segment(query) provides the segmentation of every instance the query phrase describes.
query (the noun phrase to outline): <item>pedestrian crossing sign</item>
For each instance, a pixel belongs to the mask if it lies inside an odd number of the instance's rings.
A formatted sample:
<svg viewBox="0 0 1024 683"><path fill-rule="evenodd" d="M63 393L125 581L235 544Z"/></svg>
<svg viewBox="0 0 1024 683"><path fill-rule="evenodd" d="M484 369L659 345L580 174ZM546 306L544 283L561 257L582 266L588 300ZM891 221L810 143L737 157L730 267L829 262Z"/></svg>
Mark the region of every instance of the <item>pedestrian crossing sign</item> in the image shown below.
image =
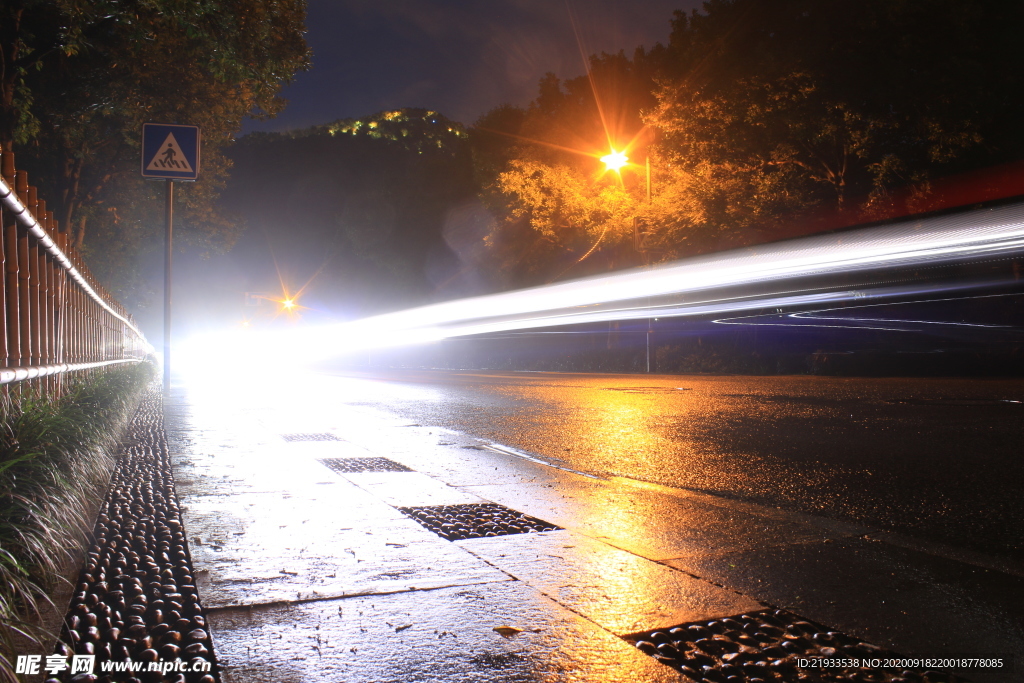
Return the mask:
<svg viewBox="0 0 1024 683"><path fill-rule="evenodd" d="M153 178L165 178L175 180L196 180L199 169L199 127L193 126L148 123L143 125L142 156L142 176Z"/></svg>

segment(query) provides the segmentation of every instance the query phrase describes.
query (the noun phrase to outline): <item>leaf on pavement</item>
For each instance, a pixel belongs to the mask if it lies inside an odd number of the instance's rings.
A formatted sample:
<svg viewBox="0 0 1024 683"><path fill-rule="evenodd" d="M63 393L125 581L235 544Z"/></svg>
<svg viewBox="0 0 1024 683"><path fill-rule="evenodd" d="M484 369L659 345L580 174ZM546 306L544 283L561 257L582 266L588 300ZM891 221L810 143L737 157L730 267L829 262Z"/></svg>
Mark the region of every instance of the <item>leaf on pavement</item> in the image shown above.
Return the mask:
<svg viewBox="0 0 1024 683"><path fill-rule="evenodd" d="M507 638L511 638L522 632L522 629L520 629L508 626L501 626L497 627L494 627L493 630L503 637Z"/></svg>

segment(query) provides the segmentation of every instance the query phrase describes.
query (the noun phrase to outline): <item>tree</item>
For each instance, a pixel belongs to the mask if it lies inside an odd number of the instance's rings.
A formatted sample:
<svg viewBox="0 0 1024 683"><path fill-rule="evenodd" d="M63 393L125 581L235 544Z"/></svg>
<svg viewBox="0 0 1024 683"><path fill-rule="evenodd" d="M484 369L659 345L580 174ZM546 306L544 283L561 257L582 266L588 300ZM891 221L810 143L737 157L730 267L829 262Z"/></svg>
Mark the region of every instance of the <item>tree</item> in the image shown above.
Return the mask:
<svg viewBox="0 0 1024 683"><path fill-rule="evenodd" d="M525 110L505 105L489 112L476 123L471 133L475 166L485 202L502 220L488 241L509 285L549 281L570 273L575 276L636 262L623 246L632 243L633 217L646 212L636 174L607 173L599 159L613 148L620 149L630 143L647 143L640 110L655 104L653 93L657 53L639 49L630 60L623 54L592 56L589 75L563 82L550 73L540 81L538 97Z"/></svg>
<svg viewBox="0 0 1024 683"><path fill-rule="evenodd" d="M982 163L1005 160L1021 152L1020 139L1006 124L1015 105L1003 89L1024 74L1020 57L1014 56L998 24L1008 19L990 2L953 3L942 0L913 3L787 0L769 5L743 0L707 2L704 13L677 14L665 65L665 77L657 91L658 105L644 119L662 134L657 153L678 193L696 201L669 214L671 223L689 225L694 231L724 235L727 244L742 242L754 231L769 237L780 223L822 208L851 214L850 221L869 220L891 199L893 189L911 186L910 199L928 194L933 177ZM1020 10L1011 18L1020 27Z"/></svg>
<svg viewBox="0 0 1024 683"><path fill-rule="evenodd" d="M279 291L282 283L292 292L304 288L303 302L315 301L322 310L371 313L389 308L426 303L439 297L472 293L473 250L480 239L457 220L459 211L477 204L465 129L435 111L403 108L286 133L251 134L241 138L229 153L237 165L224 194L224 204L244 216L248 229L232 256L243 263L248 291Z"/></svg>
<svg viewBox="0 0 1024 683"><path fill-rule="evenodd" d="M21 165L28 167L61 224L84 249L98 270L109 275L125 270L126 262L109 263L109 256L122 253L128 245L142 246L156 221L150 221L156 188L138 178L141 123L153 121L199 125L203 134L202 179L182 192L182 236L202 239L211 246L230 244L238 230L229 218L218 213L213 202L230 166L222 153L246 116L271 117L284 103L275 95L296 70L307 67L308 55L303 36L304 0L234 0L129 2L66 0L18 0L4 5L8 21L0 35L4 57L2 80L4 97L0 104L0 144L19 147Z"/></svg>
<svg viewBox="0 0 1024 683"><path fill-rule="evenodd" d="M473 134L487 202L502 219L492 241L496 261L527 276L517 285L541 281L564 270L551 254L585 254L591 267L612 267L630 262L629 213L650 229L649 254L663 260L775 238L795 222L814 224L827 214L850 224L917 208L933 191L934 178L1018 158L1024 153L1024 136L1016 119L1024 103L1024 56L1016 46L1024 21L1024 7L987 0L951 1L815 0L707 0L701 12L676 13L669 44L633 55L593 58L589 76L562 83L552 74L541 81L536 99L515 118L506 106L482 118ZM635 161L652 160L653 198L644 200L640 168L624 169L619 193L608 192L594 156L601 140L624 146ZM624 113L608 117L612 102ZM587 250L603 235L596 251Z"/></svg>

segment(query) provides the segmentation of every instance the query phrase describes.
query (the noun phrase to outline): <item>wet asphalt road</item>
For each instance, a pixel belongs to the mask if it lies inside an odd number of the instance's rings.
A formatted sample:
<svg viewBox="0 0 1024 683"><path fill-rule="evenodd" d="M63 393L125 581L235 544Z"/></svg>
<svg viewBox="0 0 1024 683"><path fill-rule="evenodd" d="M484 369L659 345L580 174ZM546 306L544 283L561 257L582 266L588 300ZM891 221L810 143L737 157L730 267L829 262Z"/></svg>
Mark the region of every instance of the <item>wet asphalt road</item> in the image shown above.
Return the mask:
<svg viewBox="0 0 1024 683"><path fill-rule="evenodd" d="M1023 561L1024 557L1024 380L922 379L857 379L802 376L765 377L559 374L389 370L352 375L366 380L356 403L389 410L422 424L442 426L542 456L579 471L628 477L776 507L853 521L918 538Z"/></svg>

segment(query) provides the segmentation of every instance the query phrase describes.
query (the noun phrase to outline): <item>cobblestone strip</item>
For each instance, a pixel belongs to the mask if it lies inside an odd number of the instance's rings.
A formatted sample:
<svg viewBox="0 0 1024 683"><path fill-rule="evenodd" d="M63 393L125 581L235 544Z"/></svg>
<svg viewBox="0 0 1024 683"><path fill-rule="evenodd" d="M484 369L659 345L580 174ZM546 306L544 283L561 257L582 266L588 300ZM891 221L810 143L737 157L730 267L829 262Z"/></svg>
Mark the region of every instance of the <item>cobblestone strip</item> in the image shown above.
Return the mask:
<svg viewBox="0 0 1024 683"><path fill-rule="evenodd" d="M899 655L844 633L833 631L783 610L767 610L733 617L680 625L676 627L643 632L625 637L634 646L693 680L714 683L767 683L771 682L836 683L856 682L869 683L968 683L967 679L945 672L876 666L874 662L896 661L902 659Z"/></svg>
<svg viewBox="0 0 1024 683"><path fill-rule="evenodd" d="M119 459L94 530L94 541L88 552L55 652L73 662L71 655L94 655L94 671L74 673L70 667L46 681L80 683L105 682L150 683L169 681L176 683L218 683L219 676L204 614L193 577L192 565L173 481L162 415L162 399L156 391L146 396L128 428L124 449ZM142 671L103 671L130 661ZM157 662L162 671L148 671L151 662Z"/></svg>

